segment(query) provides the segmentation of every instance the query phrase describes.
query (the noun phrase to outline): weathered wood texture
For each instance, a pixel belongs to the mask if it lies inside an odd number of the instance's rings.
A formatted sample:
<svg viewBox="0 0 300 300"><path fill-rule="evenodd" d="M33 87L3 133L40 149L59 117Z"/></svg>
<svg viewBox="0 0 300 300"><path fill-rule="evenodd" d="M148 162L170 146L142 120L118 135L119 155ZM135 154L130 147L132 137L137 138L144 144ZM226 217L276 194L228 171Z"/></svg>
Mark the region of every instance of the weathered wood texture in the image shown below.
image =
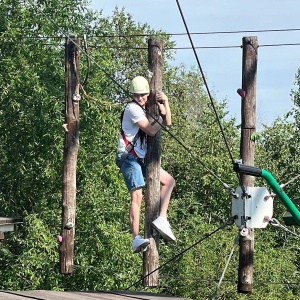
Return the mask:
<svg viewBox="0 0 300 300"><path fill-rule="evenodd" d="M242 78L242 88L245 94L242 98L241 115L242 115L241 138L240 152L243 164L254 166L254 156L255 144L251 139L251 135L256 131L256 88L257 66L257 50L258 48L257 37L243 37L243 55ZM248 228L249 232L248 236L239 236L239 243L240 247L239 256L238 285L237 289L239 293L243 293L247 294L252 292L253 278L253 266L254 244L254 229ZM241 177L243 186L254 187L254 177L249 175L242 175Z"/></svg>
<svg viewBox="0 0 300 300"><path fill-rule="evenodd" d="M72 40L67 39L65 50L65 72L66 76L65 89L65 137L64 148L63 171L62 211L62 224L60 237L62 239L59 251L60 255L60 273L65 274L71 274L73 271L73 261L75 226L76 200L76 176L77 158L79 146L79 61L79 50L77 44L79 47L79 40L73 37Z"/></svg>
<svg viewBox="0 0 300 300"><path fill-rule="evenodd" d="M126 300L130 299L157 300L175 300L184 299L188 300L188 298L181 298L158 294L142 292L116 291L110 291L88 292L70 292L52 291L38 290L36 291L0 291L0 299L15 300L28 300L32 299L37 300L97 300Z"/></svg>
<svg viewBox="0 0 300 300"><path fill-rule="evenodd" d="M243 37L243 55L242 78L242 88L245 92L245 96L242 97L241 108L241 118L242 122L241 127L241 141L240 150L242 161L243 159L243 164L254 166L254 153L255 143L251 139L251 135L255 132L256 128L256 89L257 67L257 52L258 46L257 37ZM254 177L247 175L242 175L244 185L249 186L254 186Z"/></svg>
<svg viewBox="0 0 300 300"><path fill-rule="evenodd" d="M158 245L158 235L153 236L153 231L150 223L158 216L160 201L160 179L161 147L161 129L159 132L153 137L148 137L147 144L147 178L146 176L147 186L145 196L145 236L150 239L150 245L144 254L143 263L143 273L144 277L143 284L145 286L153 287L158 285L158 271L154 272L153 271L158 268L159 264ZM163 45L162 41L149 39L148 44L148 66L153 75L150 82L150 95L148 98L147 111L154 117L158 118L159 114L158 108L156 104L155 95L157 91L162 89L162 65ZM150 120L151 123L154 120ZM151 273L148 277L147 275Z"/></svg>

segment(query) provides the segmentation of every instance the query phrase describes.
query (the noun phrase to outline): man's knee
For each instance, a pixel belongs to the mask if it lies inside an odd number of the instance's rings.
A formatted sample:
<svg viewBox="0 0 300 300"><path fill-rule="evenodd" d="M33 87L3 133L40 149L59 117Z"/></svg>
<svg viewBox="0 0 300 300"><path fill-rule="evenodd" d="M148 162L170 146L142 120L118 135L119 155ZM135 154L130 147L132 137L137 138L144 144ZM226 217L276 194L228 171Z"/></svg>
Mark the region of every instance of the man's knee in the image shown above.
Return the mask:
<svg viewBox="0 0 300 300"><path fill-rule="evenodd" d="M176 183L175 179L171 176L169 177L171 177L170 180L170 185L173 189L175 187Z"/></svg>
<svg viewBox="0 0 300 300"><path fill-rule="evenodd" d="M175 179L169 174L168 175L165 179L163 183L164 185L170 187L170 188L174 188L176 183Z"/></svg>

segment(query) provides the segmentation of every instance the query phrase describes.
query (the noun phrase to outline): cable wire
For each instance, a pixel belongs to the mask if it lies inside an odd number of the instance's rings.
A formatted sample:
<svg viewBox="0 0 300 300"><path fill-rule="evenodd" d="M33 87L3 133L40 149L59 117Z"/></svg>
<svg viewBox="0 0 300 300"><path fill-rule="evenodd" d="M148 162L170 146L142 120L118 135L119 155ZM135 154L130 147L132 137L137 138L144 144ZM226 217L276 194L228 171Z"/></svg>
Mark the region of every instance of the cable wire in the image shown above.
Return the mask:
<svg viewBox="0 0 300 300"><path fill-rule="evenodd" d="M300 174L299 174L284 184L281 184L280 186L282 189L286 186L291 183L295 180L300 177Z"/></svg>
<svg viewBox="0 0 300 300"><path fill-rule="evenodd" d="M190 35L207 35L226 34L247 33L256 33L277 32L285 32L300 31L300 28L288 28L286 29L272 29L250 30L245 30L225 31L221 31L199 32L190 32ZM117 35L94 35L89 37L92 38L122 38L139 37L160 36L184 36L189 35L185 32L186 33L169 33L164 32L160 33L139 34ZM47 36L41 37L27 36L17 37L18 39L22 38L35 39L62 39L66 37L62 35L63 36ZM6 36L4 37L0 37L2 38L6 38Z"/></svg>
<svg viewBox="0 0 300 300"><path fill-rule="evenodd" d="M237 236L234 241L234 244L232 248L229 256L226 263L225 267L218 283L216 287L216 289L213 295L213 296L212 300L218 299L216 297L219 290L222 282L224 278L226 271L229 265L229 263L233 255L235 248L239 243L239 236Z"/></svg>
<svg viewBox="0 0 300 300"><path fill-rule="evenodd" d="M290 230L286 227L281 224L276 218L271 218L269 222L269 224L273 226L278 227L289 233L298 238L300 238L300 236L294 232Z"/></svg>
<svg viewBox="0 0 300 300"><path fill-rule="evenodd" d="M119 47L111 46L107 46L109 47L103 46L93 46L93 45L89 47L92 48L96 49L101 47L102 48L109 49L128 50L148 50L148 48L146 47L127 47L117 46ZM242 45L238 46L232 45L228 45L230 46L205 46L193 47L196 49L218 49L235 48L242 48ZM194 49L191 47L164 47L164 50L189 50Z"/></svg>
<svg viewBox="0 0 300 300"><path fill-rule="evenodd" d="M192 248L210 237L216 233L220 230L224 228L228 225L232 225L233 223L233 222L232 218L229 218L229 219L216 229L213 231L207 234L206 234L199 240L187 248L171 258L160 266L144 276L142 278L135 282L133 284L126 288L126 290L128 290L136 285L141 281L148 277L152 274L163 268L165 266L174 260L181 256Z"/></svg>
<svg viewBox="0 0 300 300"><path fill-rule="evenodd" d="M228 49L239 48L243 48L243 46L241 45L224 45L222 46L201 46L187 47L189 46L183 47L166 47L163 49L168 50L183 50L202 49ZM128 50L148 50L148 48L146 47L125 47L119 46L117 47L113 46L109 47L103 46L96 46L91 45L90 48L92 48L96 49L101 47L102 48L109 49ZM258 45L258 48L269 47L293 46L300 46L300 43L282 43L278 44L264 44Z"/></svg>
<svg viewBox="0 0 300 300"><path fill-rule="evenodd" d="M208 35L227 34L248 33L256 33L277 32L283 32L300 31L300 28L291 28L289 29L271 29L251 30L245 30L225 31L220 31L200 32L191 32L190 35ZM110 38L131 37L138 37L159 36L185 36L189 34L185 32L186 33L163 33L145 34L141 34L125 35L127 36L121 35L111 35L93 36L95 37L106 38Z"/></svg>
<svg viewBox="0 0 300 300"><path fill-rule="evenodd" d="M217 121L222 135L231 160L232 164L234 164L234 160L231 152L221 123L216 109L213 100L207 81L203 71L196 51L186 22L180 5L179 0L176 0L177 5L183 22L190 41L198 66L202 76L203 81L205 86L215 114L216 116ZM241 188L242 186L243 192L244 193L245 193L243 185L241 180L241 176L237 173L235 174L237 175Z"/></svg>

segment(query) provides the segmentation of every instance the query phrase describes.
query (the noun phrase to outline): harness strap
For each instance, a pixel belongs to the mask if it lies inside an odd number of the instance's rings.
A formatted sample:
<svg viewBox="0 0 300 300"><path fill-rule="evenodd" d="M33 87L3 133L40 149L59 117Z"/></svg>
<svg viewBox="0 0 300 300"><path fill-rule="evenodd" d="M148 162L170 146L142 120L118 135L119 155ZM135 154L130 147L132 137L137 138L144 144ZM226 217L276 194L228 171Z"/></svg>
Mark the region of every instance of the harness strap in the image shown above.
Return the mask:
<svg viewBox="0 0 300 300"><path fill-rule="evenodd" d="M137 133L131 142L129 142L122 128L123 117L124 115L124 110L123 110L120 117L121 125L121 135L124 141L125 145L125 150L122 155L118 163L120 169L125 160L128 154L131 153L135 158L139 158L138 157L134 149L134 147L138 139L142 136L143 132L140 128Z"/></svg>
<svg viewBox="0 0 300 300"><path fill-rule="evenodd" d="M127 152L132 154L135 157L137 157L137 155L134 149L134 146L136 142L139 137L140 133L140 129L138 132L135 136L132 142L130 143L126 137L124 131L122 130L121 134L123 139L125 143L125 148Z"/></svg>
<svg viewBox="0 0 300 300"><path fill-rule="evenodd" d="M135 157L137 157L137 155L135 151L134 150L134 146L136 142L140 136L141 132L140 128L139 130L135 136L132 142L129 142L126 137L122 129L121 134L125 143L125 151L123 152L121 157L119 161L118 162L118 167L121 168L121 167L129 153L130 153Z"/></svg>

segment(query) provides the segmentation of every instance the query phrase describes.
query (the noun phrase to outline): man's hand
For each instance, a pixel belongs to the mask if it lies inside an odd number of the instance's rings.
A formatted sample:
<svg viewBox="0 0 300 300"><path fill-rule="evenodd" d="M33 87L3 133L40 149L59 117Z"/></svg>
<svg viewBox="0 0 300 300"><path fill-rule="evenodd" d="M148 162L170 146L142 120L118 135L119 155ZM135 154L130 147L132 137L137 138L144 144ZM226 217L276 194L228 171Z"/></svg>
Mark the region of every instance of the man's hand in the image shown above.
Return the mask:
<svg viewBox="0 0 300 300"><path fill-rule="evenodd" d="M161 114L166 115L166 112L165 105L168 101L168 97L161 91L157 91L156 94L156 102L158 106L159 110Z"/></svg>

